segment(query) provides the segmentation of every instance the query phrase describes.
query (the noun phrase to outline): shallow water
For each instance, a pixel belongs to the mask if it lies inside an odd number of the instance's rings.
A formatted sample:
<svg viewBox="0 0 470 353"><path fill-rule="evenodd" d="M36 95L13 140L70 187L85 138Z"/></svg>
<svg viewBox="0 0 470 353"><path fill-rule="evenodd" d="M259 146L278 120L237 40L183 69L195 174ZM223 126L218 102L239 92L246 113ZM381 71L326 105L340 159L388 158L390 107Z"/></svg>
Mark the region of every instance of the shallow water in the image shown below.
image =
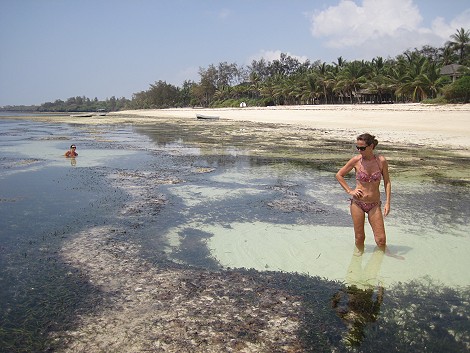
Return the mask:
<svg viewBox="0 0 470 353"><path fill-rule="evenodd" d="M208 141L207 132L194 132L189 128L174 131L168 126L89 126L32 122L23 120L0 120L0 275L3 316L13 315L18 295L28 298L42 285L47 288L57 275L74 272L56 259L63 244L76 232L103 225L118 227L123 224L134 230L128 234L131 241L142 245L142 255L156 263L167 260L210 269L231 268L253 268L260 271L279 271L305 274L343 282L361 288L392 288L399 282L407 283L423 277L456 289L470 285L469 267L470 235L469 229L470 197L467 184L444 183L417 175L392 173L393 191L392 213L386 218L389 254L377 253L370 227L366 226L366 246L361 257L355 250L347 196L335 180L333 170L351 154L348 150L323 149L307 152L315 158L299 160L304 153L293 153L295 157L283 155L283 149L250 146L250 142ZM71 276L58 296L79 295L74 286L85 284ZM62 157L72 142L80 155L74 160ZM90 299L85 292L75 302L87 303Z"/></svg>
<svg viewBox="0 0 470 353"><path fill-rule="evenodd" d="M169 257L186 263L214 267L214 262L223 267L241 267L303 273L335 280L345 280L354 249L348 199L331 174L304 164L283 160L250 156L247 150L239 146L198 145L196 136L187 145L182 136L173 136L153 128L134 128L130 126L95 127L38 123L3 120L0 138L1 154L0 164L2 228L9 238L21 236L15 230L25 217L31 221L26 223L39 228L44 221L66 212L66 204L78 205L93 202L89 194L73 193L73 199L59 186L65 178L79 186L84 173L89 173L85 179L98 172L96 179L116 170L147 172L158 171L168 177L179 178L184 182L158 186L170 201L162 212L163 222L145 229L141 240L152 246L153 238L164 238L167 243L165 250ZM384 286L427 276L451 286L470 284L470 276L466 270L470 265L470 230L467 216L470 212L470 197L466 187L408 178L403 180L392 174L393 190L392 214L386 219L390 255L384 258L377 272L376 282ZM205 256L194 260L180 247L184 240L194 236ZM370 228L366 223L366 246L363 260L365 265L374 252L375 246ZM71 142L76 144L79 156L73 160L62 157ZM46 224L53 228L56 221Z"/></svg>
<svg viewBox="0 0 470 353"><path fill-rule="evenodd" d="M239 267L304 273L334 280L346 280L354 250L352 226L348 212L349 204L343 193L339 190L331 173L312 170L299 170L289 165L277 166L254 166L250 168L233 168L207 176L206 185L193 185L175 186L169 189L170 193L180 199L184 206L185 223L170 230L167 235L174 249L178 253L181 240L190 229L205 233L205 240L214 259L226 267ZM469 203L468 194L462 189L454 195L449 188L432 185L407 185L409 196L400 193L401 182L394 182L396 193L393 206L396 210L386 219L390 256L386 256L376 270L377 276L375 283L387 287L396 282L405 282L427 276L447 285L469 285L470 276L466 270L470 264L470 259L467 255L470 248L469 228L466 216ZM366 247L363 261L365 266L376 248L370 227L366 226ZM439 205L429 203L433 198L429 191L438 196Z"/></svg>
<svg viewBox="0 0 470 353"><path fill-rule="evenodd" d="M184 233L196 230L204 234L203 241L207 246L213 259L225 267L238 267L306 273L336 280L345 280L348 276L348 268L354 251L352 225L349 214L349 203L345 194L337 184L333 173L301 163L284 160L252 157L242 148L238 147L238 158L230 158L232 147L223 145L216 151L202 151L198 163L215 169L195 182L168 187L168 192L179 201L172 211L185 218L180 224L165 231L170 244L166 252L181 255L180 243L188 237ZM470 284L470 276L466 270L470 264L470 257L466 256L470 248L470 230L468 216L470 209L470 199L467 186L439 183L434 180L393 175L393 211L386 221L390 256L386 256L377 270L376 283L387 287L396 282L407 281L428 276L446 285L455 286L466 286ZM375 243L369 226L366 230L366 247L363 261L365 265L375 250ZM155 141L159 140L159 132L146 129L145 134Z"/></svg>

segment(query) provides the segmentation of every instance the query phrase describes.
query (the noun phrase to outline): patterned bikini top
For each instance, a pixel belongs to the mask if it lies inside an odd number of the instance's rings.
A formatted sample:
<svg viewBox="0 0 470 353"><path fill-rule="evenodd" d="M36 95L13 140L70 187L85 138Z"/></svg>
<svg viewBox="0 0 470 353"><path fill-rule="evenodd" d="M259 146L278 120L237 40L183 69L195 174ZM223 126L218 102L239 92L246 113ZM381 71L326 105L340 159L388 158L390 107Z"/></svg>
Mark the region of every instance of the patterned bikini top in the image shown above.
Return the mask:
<svg viewBox="0 0 470 353"><path fill-rule="evenodd" d="M370 175L369 174L365 172L365 169L363 165L363 160L361 157L361 169L357 171L356 176L356 180L360 181L361 182L368 182L368 183L372 182L376 182L381 180L382 173L380 169L380 165L379 164L376 156L375 155L375 160L379 168L379 170Z"/></svg>

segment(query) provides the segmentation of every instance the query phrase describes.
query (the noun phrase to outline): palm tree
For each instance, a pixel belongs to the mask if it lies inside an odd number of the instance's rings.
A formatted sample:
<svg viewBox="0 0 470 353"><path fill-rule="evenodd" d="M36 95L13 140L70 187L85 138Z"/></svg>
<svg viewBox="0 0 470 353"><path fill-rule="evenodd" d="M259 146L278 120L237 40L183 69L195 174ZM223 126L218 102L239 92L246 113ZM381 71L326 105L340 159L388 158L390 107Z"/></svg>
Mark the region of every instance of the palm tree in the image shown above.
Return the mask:
<svg viewBox="0 0 470 353"><path fill-rule="evenodd" d="M334 64L335 66L336 67L338 71L342 69L345 65L347 63L346 60L343 59L341 55L340 57L337 58L337 62L333 62L333 66Z"/></svg>
<svg viewBox="0 0 470 353"><path fill-rule="evenodd" d="M454 63L456 60L456 56L453 49L451 45L448 45L443 48L440 49L440 59L439 61L442 66L448 65Z"/></svg>
<svg viewBox="0 0 470 353"><path fill-rule="evenodd" d="M401 74L399 79L400 83L396 93L404 95L413 101L420 101L429 97L434 98L436 97L440 90L447 82L447 78L442 77L440 74L440 70L437 64L433 62L431 62L425 57L416 52L411 53L405 53L404 56L400 57L398 63L399 71Z"/></svg>
<svg viewBox="0 0 470 353"><path fill-rule="evenodd" d="M391 59L385 60L380 56L373 59L370 63L368 61L369 72L367 76L367 79L363 86L367 93L375 96L373 101L378 102L389 101L393 100L394 90L394 81L392 78L394 65Z"/></svg>
<svg viewBox="0 0 470 353"><path fill-rule="evenodd" d="M260 94L261 84L261 79L260 75L256 72L252 71L249 76L250 80L250 88L252 96L252 98L258 98Z"/></svg>
<svg viewBox="0 0 470 353"><path fill-rule="evenodd" d="M266 98L267 101L271 101L276 104L274 90L275 92L275 83L272 78L268 78L267 80L263 82L261 87L260 89L260 93L262 97Z"/></svg>
<svg viewBox="0 0 470 353"><path fill-rule="evenodd" d="M318 65L313 68L313 72L315 76L316 85L318 86L319 93L319 97L323 97L325 105L326 104L328 104L329 88L330 83L329 70L330 66L324 62L320 65Z"/></svg>
<svg viewBox="0 0 470 353"><path fill-rule="evenodd" d="M214 99L220 101L222 101L231 98L232 91L233 89L232 87L227 85L228 86L222 86L219 88L217 88L213 96Z"/></svg>
<svg viewBox="0 0 470 353"><path fill-rule="evenodd" d="M301 88L302 86L301 100L306 101L308 105L309 104L314 104L315 100L318 96L319 88L320 88L318 84L317 83L316 77L314 73L310 73L310 74L304 76L304 80L302 81Z"/></svg>
<svg viewBox="0 0 470 353"><path fill-rule="evenodd" d="M399 57L398 64L399 79L396 94L400 95L404 95L407 99L411 99L413 101L419 101L424 98L425 94L424 90L421 84L420 77L424 70L424 66L427 61L427 59L416 52L406 52L401 56Z"/></svg>
<svg viewBox="0 0 470 353"><path fill-rule="evenodd" d="M363 85L363 87L368 94L375 96L373 100L377 103L381 103L385 101L390 101L393 97L393 92L394 92L392 80L388 77L382 74L379 74L372 77L366 81Z"/></svg>
<svg viewBox="0 0 470 353"><path fill-rule="evenodd" d="M457 32L450 37L451 39L448 44L454 48L454 50L458 50L460 59L458 63L463 64L465 55L465 51L470 45L470 31L463 28L459 29L461 30L457 30Z"/></svg>
<svg viewBox="0 0 470 353"><path fill-rule="evenodd" d="M287 81L287 86L289 87L288 94L290 104L293 103L297 105L302 104L309 101L309 96L305 97L305 93L308 89L306 83L306 79L307 75L300 73L290 76Z"/></svg>
<svg viewBox="0 0 470 353"><path fill-rule="evenodd" d="M281 104L285 104L289 105L298 104L299 100L302 95L302 87L297 77L293 76L277 75L276 82L274 89L274 96L277 102Z"/></svg>
<svg viewBox="0 0 470 353"><path fill-rule="evenodd" d="M354 96L357 96L357 91L361 88L361 84L362 84L366 81L367 67L364 62L354 61L346 64L343 69L339 72L338 76L338 80L335 89L345 95L350 97L350 102L353 103Z"/></svg>
<svg viewBox="0 0 470 353"><path fill-rule="evenodd" d="M436 63L429 63L427 68L427 72L424 76L425 82L424 82L426 86L430 93L431 98L436 98L438 94L444 86L450 82L449 78L440 74L440 69Z"/></svg>

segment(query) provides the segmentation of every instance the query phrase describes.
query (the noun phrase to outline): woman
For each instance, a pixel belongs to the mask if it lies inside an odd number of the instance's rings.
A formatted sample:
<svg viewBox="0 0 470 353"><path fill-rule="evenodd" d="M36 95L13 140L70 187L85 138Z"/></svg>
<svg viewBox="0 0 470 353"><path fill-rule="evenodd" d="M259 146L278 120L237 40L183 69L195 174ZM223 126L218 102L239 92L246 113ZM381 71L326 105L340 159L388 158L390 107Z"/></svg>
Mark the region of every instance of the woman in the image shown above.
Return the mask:
<svg viewBox="0 0 470 353"><path fill-rule="evenodd" d="M76 151L76 147L73 143L70 147L70 151L69 149L65 154L65 157L70 158L70 157L73 158L79 155L78 154Z"/></svg>
<svg viewBox="0 0 470 353"><path fill-rule="evenodd" d="M367 133L357 136L357 143L356 147L360 154L352 158L337 172L336 177L339 183L350 196L352 196L350 210L354 225L355 239L356 246L364 247L365 236L364 225L366 212L374 234L376 244L381 248L385 248L386 244L386 237L383 217L388 215L390 211L391 185L388 168L388 164L386 160L383 156L374 154L374 150L378 143L374 136ZM355 169L356 175L356 185L354 189L350 188L344 178L352 169ZM383 176L386 198L382 215L379 185Z"/></svg>

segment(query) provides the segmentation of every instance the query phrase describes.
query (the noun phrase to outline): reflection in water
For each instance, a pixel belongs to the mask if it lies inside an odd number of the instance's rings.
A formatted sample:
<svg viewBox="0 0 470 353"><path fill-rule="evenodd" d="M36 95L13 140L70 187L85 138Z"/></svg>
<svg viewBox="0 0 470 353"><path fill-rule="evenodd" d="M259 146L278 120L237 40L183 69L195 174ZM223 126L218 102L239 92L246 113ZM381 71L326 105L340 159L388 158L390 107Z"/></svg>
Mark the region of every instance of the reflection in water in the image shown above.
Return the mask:
<svg viewBox="0 0 470 353"><path fill-rule="evenodd" d="M71 157L70 160L71 166L76 166L77 162L76 163L76 158Z"/></svg>
<svg viewBox="0 0 470 353"><path fill-rule="evenodd" d="M352 346L359 346L365 336L364 330L367 324L375 322L379 316L380 310L384 295L384 288L381 284L378 276L385 253L383 249L376 247L371 257L363 268L364 247L355 247L353 253L346 277L347 287L337 292L332 299L332 306L343 321L348 327L348 333L345 339L346 343Z"/></svg>
<svg viewBox="0 0 470 353"><path fill-rule="evenodd" d="M346 277L346 281L349 286L355 286L360 289L369 289L377 286L381 286L378 276L383 260L385 253L383 249L376 247L372 255L364 268L362 266L364 255L364 247L359 247L355 246Z"/></svg>

